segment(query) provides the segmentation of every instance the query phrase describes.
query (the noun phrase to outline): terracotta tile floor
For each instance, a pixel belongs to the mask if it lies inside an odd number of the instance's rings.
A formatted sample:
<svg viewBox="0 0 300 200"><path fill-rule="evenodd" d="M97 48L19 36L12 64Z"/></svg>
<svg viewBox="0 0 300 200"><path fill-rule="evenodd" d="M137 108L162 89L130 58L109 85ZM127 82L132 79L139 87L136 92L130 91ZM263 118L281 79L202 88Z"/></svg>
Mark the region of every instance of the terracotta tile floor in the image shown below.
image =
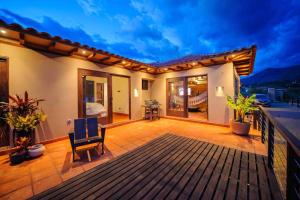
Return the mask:
<svg viewBox="0 0 300 200"><path fill-rule="evenodd" d="M46 153L41 157L33 160L27 161L15 166L10 166L8 156L0 156L0 199L25 199L33 195L41 192L98 165L148 142L153 139L166 133L172 133L201 140L226 146L260 154L266 154L266 150L264 146L260 141L259 132L252 130L250 137L243 137L232 134L229 128L190 122L181 121L169 119L161 119L157 121L141 121L109 129L108 128L105 143L106 146L105 155L98 157L96 152L92 152L92 162L89 163L85 152L80 153L81 160L73 163L72 160L71 148L68 140L64 140L46 145Z"/></svg>

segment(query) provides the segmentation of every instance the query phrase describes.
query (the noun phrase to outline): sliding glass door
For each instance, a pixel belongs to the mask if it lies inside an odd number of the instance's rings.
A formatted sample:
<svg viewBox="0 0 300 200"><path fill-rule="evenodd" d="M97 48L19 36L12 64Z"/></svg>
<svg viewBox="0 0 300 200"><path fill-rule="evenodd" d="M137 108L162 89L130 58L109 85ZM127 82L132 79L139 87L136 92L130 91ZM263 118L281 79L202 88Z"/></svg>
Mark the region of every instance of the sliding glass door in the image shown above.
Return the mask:
<svg viewBox="0 0 300 200"><path fill-rule="evenodd" d="M187 110L186 85L186 78L174 78L170 79L167 79L167 115L169 116L182 117L186 117L187 115Z"/></svg>
<svg viewBox="0 0 300 200"><path fill-rule="evenodd" d="M167 90L167 115L170 116L190 118L200 120L208 120L208 100L207 79L207 75L200 75L198 76L187 77L173 78L167 79L167 86L166 84Z"/></svg>

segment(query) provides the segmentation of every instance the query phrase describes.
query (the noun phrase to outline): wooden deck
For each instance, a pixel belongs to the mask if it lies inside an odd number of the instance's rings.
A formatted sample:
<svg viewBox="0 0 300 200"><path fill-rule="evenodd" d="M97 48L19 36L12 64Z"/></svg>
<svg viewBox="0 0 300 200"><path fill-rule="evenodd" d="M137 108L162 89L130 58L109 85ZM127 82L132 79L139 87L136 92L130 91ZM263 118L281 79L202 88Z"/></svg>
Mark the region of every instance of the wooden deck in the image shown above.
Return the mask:
<svg viewBox="0 0 300 200"><path fill-rule="evenodd" d="M266 157L200 141L170 134L166 134L135 150L94 168L71 179L32 198L33 199L146 199L281 199L281 195L274 174L268 170Z"/></svg>

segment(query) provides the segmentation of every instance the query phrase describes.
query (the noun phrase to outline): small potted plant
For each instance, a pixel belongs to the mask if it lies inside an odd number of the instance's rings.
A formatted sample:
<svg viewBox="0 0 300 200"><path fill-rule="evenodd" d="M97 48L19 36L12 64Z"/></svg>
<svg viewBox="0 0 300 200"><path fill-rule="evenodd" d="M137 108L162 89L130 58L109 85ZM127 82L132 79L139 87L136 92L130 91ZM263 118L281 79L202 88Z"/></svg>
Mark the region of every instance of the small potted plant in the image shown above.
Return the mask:
<svg viewBox="0 0 300 200"><path fill-rule="evenodd" d="M29 99L28 94L26 90L24 97L24 99L17 95L15 96L9 96L10 100L10 103L6 103L2 102L1 105L1 109L6 110L7 113L4 119L13 129L16 136L15 141L18 141L20 137L27 137L33 144L34 142L34 133L33 135L35 128L41 123L39 122L45 121L46 117L41 111L39 107L39 102L43 101L43 99L36 99L30 98Z"/></svg>
<svg viewBox="0 0 300 200"><path fill-rule="evenodd" d="M240 93L235 101L231 96L227 96L227 101L229 106L236 111L236 115L237 119L232 120L231 123L232 132L239 135L248 135L250 130L250 123L246 122L245 121L245 114L258 109L259 108L255 107L253 103L254 103L256 95L254 93L253 95L249 97L245 97L241 94Z"/></svg>
<svg viewBox="0 0 300 200"><path fill-rule="evenodd" d="M17 143L17 151L13 153L10 154L10 162L13 164L18 164L24 161L24 160L27 156L27 154L29 143L29 138L27 137L19 137L16 143Z"/></svg>

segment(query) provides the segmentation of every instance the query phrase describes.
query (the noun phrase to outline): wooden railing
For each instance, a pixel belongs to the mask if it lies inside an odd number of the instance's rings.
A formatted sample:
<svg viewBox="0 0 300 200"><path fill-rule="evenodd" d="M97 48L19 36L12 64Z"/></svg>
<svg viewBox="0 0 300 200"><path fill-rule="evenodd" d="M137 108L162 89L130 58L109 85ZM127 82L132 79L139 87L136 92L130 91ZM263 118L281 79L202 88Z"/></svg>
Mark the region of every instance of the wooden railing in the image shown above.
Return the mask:
<svg viewBox="0 0 300 200"><path fill-rule="evenodd" d="M281 189L282 194L285 199L292 200L300 200L300 156L299 150L300 148L299 143L295 144L294 142L285 130L285 129L281 127L277 127L277 123L269 114L264 111L261 107L257 113L256 111L257 125L257 129L261 131L261 140L267 147L268 160L268 164L269 168L273 170L276 176L277 181Z"/></svg>

